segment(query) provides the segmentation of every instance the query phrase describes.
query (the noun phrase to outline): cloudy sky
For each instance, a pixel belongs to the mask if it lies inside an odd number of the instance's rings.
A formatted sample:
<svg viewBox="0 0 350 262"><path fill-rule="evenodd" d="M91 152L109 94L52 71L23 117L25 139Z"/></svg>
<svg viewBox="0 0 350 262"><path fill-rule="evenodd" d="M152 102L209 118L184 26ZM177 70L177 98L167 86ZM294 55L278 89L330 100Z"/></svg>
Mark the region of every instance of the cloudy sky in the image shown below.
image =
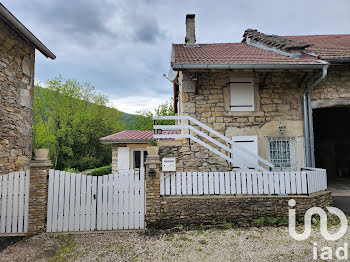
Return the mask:
<svg viewBox="0 0 350 262"><path fill-rule="evenodd" d="M288 35L313 34L333 34L350 33L350 1L344 0L323 1L319 0L270 1L252 0L218 1L208 0L178 0L174 1L162 0L42 0L3 0L2 3L57 56L56 60L47 59L37 51L36 73L36 83L61 75L65 78L74 78L81 82L90 82L100 92L108 96L115 106L120 110L131 113L141 110L151 110L172 96L172 85L161 75L169 71L171 48L171 43L183 43L185 35L185 13L196 13L196 37L198 43L223 42L240 42L245 28L253 28L265 33Z"/></svg>

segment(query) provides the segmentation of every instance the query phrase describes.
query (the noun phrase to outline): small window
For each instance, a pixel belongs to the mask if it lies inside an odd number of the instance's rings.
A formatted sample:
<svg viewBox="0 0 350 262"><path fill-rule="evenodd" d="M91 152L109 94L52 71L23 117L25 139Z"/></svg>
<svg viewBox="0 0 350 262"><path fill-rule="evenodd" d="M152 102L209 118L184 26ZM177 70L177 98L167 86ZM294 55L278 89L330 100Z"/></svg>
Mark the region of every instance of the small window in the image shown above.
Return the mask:
<svg viewBox="0 0 350 262"><path fill-rule="evenodd" d="M133 156L132 154L133 159L132 164L132 168L137 169L144 167L144 164L146 160L147 155L147 151L145 150L139 150L135 149L137 150L133 150Z"/></svg>
<svg viewBox="0 0 350 262"><path fill-rule="evenodd" d="M231 103L230 108L231 106L231 111L254 111L254 88L253 81L248 81L244 82L232 82L230 83Z"/></svg>
<svg viewBox="0 0 350 262"><path fill-rule="evenodd" d="M295 153L294 149L295 145L295 141L294 137L267 137L268 155L270 163L271 161L275 166L274 171L288 171L295 170Z"/></svg>

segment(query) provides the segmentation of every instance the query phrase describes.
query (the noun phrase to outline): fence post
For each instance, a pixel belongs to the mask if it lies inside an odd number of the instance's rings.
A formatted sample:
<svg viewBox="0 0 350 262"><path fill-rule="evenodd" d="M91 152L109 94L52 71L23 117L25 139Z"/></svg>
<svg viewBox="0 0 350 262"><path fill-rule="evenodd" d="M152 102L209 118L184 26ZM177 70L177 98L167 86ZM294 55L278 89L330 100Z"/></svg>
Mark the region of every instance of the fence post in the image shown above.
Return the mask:
<svg viewBox="0 0 350 262"><path fill-rule="evenodd" d="M33 234L45 231L46 227L47 208L48 196L48 179L50 167L52 166L51 161L47 157L45 158L35 159L31 161L30 168L30 176L29 199L28 227L28 233Z"/></svg>
<svg viewBox="0 0 350 262"><path fill-rule="evenodd" d="M146 189L146 209L145 215L146 225L148 228L153 227L157 227L157 222L160 218L160 209L161 205L160 194L160 164L161 164L160 160L159 155L148 155L146 159L145 165L146 167L145 171Z"/></svg>

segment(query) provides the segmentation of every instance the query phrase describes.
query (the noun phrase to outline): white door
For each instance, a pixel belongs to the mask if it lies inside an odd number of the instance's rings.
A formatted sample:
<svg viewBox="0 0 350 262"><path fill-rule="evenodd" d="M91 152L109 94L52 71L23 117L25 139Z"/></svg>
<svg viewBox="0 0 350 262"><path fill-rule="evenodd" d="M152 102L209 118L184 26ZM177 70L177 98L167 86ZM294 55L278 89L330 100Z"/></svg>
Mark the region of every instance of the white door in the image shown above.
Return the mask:
<svg viewBox="0 0 350 262"><path fill-rule="evenodd" d="M257 155L258 155L258 140L257 136L234 136L233 135L232 140L237 143L244 148ZM252 162L258 165L258 160L248 156L247 154L242 151L238 149L237 150L233 150L233 154L241 154L247 159L251 162ZM252 166L247 166L250 167Z"/></svg>
<svg viewBox="0 0 350 262"><path fill-rule="evenodd" d="M129 158L129 153L130 155L129 148L130 147L118 147L118 171L121 170L128 170L130 168L129 163L130 163Z"/></svg>

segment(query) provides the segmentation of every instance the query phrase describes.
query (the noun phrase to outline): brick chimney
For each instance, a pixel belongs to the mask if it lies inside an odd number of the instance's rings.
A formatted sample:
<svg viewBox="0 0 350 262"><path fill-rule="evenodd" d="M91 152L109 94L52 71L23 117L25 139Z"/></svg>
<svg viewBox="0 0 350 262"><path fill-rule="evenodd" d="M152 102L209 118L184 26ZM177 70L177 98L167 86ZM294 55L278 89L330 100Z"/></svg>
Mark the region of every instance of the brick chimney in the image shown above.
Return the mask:
<svg viewBox="0 0 350 262"><path fill-rule="evenodd" d="M195 28L195 14L187 14L186 17L186 33L185 42L187 46L196 45Z"/></svg>

